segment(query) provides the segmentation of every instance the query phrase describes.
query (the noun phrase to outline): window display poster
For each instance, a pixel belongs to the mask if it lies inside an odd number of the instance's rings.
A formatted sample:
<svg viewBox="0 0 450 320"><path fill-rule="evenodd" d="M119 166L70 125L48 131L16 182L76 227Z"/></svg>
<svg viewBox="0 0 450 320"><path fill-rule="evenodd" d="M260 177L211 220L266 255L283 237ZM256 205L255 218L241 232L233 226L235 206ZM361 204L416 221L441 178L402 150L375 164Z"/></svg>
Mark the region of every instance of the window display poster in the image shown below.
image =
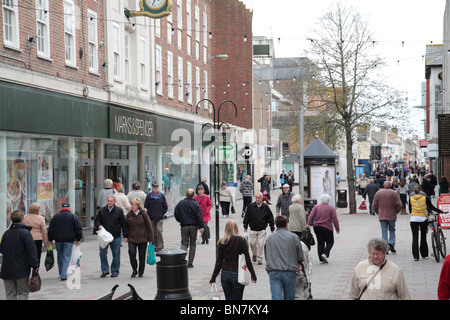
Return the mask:
<svg viewBox="0 0 450 320"><path fill-rule="evenodd" d="M310 193L312 199L316 199L318 204L320 203L320 199L322 194L326 194L330 195L331 199L330 204L335 208L335 196L336 192L335 187L335 167L319 166L311 166L310 169L310 181L311 187Z"/></svg>
<svg viewBox="0 0 450 320"><path fill-rule="evenodd" d="M26 172L27 164L25 160L20 158L13 160L7 160L8 181L7 194L7 227L10 223L10 216L11 212L18 210L19 211L26 212L27 210L26 206L27 200L27 176Z"/></svg>
<svg viewBox="0 0 450 320"><path fill-rule="evenodd" d="M38 163L39 164L38 171L38 195L37 199L41 206L41 216L42 214L48 223L51 220L53 211L53 179L52 160L52 156L38 156Z"/></svg>

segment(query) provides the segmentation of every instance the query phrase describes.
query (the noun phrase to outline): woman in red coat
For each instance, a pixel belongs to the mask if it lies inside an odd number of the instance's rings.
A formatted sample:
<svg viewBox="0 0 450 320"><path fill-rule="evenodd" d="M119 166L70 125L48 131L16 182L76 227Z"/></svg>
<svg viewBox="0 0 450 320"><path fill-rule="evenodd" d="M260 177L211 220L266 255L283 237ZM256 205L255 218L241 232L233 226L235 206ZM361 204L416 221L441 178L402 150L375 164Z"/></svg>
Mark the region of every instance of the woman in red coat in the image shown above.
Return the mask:
<svg viewBox="0 0 450 320"><path fill-rule="evenodd" d="M198 185L196 190L197 194L194 199L199 203L201 209L204 225L204 231L202 235L202 244L207 244L209 243L210 233L208 225L208 222L211 220L211 216L210 211L212 207L212 202L209 196L205 194L205 191L203 186L202 185Z"/></svg>

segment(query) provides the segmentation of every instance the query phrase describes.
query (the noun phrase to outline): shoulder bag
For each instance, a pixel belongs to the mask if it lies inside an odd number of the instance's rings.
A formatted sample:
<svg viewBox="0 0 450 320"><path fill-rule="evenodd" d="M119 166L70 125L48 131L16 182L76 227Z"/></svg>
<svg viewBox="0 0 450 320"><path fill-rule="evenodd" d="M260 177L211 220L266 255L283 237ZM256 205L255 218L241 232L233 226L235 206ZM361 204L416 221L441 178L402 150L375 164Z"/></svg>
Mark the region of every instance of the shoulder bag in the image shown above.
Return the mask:
<svg viewBox="0 0 450 320"><path fill-rule="evenodd" d="M372 276L373 277L369 278L365 286L358 297L357 300L360 300L362 296L365 292L367 289L369 285L381 271L384 266L386 265L387 261L385 261L380 267Z"/></svg>

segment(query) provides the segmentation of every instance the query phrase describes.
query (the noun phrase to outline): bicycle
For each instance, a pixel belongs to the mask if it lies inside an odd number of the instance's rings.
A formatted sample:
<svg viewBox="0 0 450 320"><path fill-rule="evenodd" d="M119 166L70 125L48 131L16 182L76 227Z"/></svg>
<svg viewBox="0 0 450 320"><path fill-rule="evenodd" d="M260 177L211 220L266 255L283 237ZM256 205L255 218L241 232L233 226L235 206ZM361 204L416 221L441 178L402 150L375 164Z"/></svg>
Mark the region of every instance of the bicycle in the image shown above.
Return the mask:
<svg viewBox="0 0 450 320"><path fill-rule="evenodd" d="M444 235L443 231L440 226L439 219L437 216L436 218L432 219L431 218L428 222L432 231L431 236L432 247L434 255L435 260L439 263L441 255L444 259L446 256L446 243L445 241L446 239ZM436 216L440 215L437 213L428 213L435 216Z"/></svg>

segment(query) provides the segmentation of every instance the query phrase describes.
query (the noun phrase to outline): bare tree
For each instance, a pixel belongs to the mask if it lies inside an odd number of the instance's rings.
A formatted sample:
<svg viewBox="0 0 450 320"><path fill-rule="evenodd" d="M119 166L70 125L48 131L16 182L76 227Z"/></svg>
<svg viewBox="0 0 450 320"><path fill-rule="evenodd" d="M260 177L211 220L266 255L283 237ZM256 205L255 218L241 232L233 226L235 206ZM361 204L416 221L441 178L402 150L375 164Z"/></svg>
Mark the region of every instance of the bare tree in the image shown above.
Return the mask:
<svg viewBox="0 0 450 320"><path fill-rule="evenodd" d="M401 94L388 85L380 72L385 64L382 58L375 54L376 43L366 21L361 16L354 8L345 6L337 2L328 13L324 14L318 21L316 28L309 39L310 43L309 57L316 67L317 73L315 77L316 85L309 87L309 94L319 98L322 103L334 107L329 116L341 129L342 137L346 144L347 171L350 213L357 213L356 205L353 151L357 126L369 124L373 127L377 127L401 114L405 104Z"/></svg>

